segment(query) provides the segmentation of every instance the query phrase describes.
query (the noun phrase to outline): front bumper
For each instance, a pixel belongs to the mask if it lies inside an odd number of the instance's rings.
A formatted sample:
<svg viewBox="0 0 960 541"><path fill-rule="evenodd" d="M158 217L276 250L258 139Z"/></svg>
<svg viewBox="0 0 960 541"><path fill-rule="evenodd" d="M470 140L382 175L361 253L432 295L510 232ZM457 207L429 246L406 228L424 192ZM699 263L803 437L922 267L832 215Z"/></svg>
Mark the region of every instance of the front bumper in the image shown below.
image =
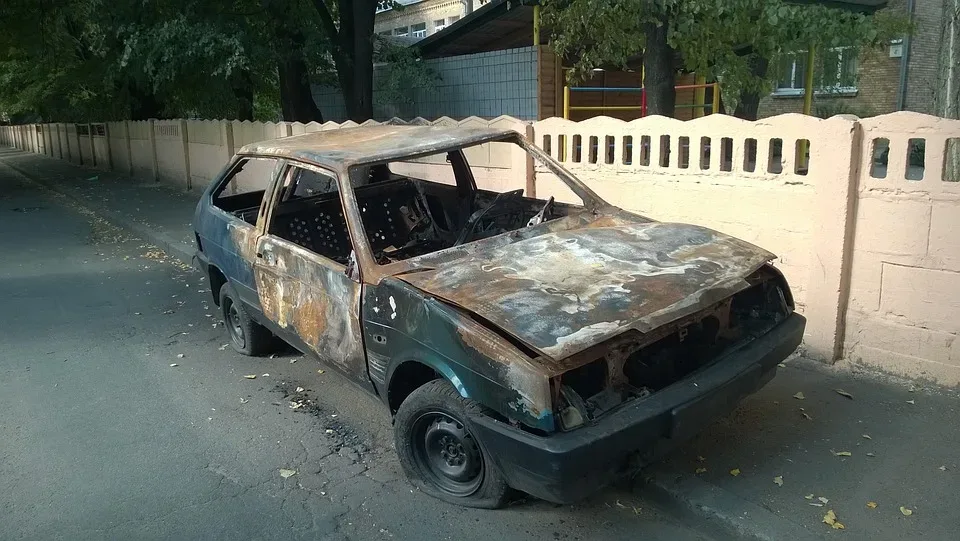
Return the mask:
<svg viewBox="0 0 960 541"><path fill-rule="evenodd" d="M710 366L644 399L638 400L606 415L595 423L567 432L562 432L543 437L528 433L489 417L475 419L473 428L513 487L549 501L567 503L580 499L609 482L622 471L630 458L641 453L668 449L694 435L713 420L732 411L743 398L758 390L775 375L778 363L794 352L801 342L806 320L798 314L793 314L764 335L725 354Z"/></svg>

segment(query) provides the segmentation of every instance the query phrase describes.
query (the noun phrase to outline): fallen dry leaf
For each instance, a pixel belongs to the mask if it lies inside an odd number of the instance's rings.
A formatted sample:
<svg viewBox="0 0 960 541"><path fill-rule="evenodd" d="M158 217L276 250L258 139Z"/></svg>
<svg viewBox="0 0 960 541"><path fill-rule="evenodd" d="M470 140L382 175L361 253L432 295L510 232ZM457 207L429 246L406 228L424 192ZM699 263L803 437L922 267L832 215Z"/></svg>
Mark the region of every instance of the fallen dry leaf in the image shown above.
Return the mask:
<svg viewBox="0 0 960 541"><path fill-rule="evenodd" d="M700 462L705 462L706 458L698 455L697 457L697 461Z"/></svg>
<svg viewBox="0 0 960 541"><path fill-rule="evenodd" d="M267 357L270 359L273 359L277 357L277 355L275 354L271 354Z"/></svg>
<svg viewBox="0 0 960 541"><path fill-rule="evenodd" d="M873 438L867 434L862 434L862 437L865 439L870 440Z"/></svg>
<svg viewBox="0 0 960 541"><path fill-rule="evenodd" d="M849 451L842 451L838 452L831 450L831 452L834 456L849 457L853 454Z"/></svg>
<svg viewBox="0 0 960 541"><path fill-rule="evenodd" d="M269 377L270 375L269 373L265 373L261 375L264 377Z"/></svg>
<svg viewBox="0 0 960 541"><path fill-rule="evenodd" d="M740 475L741 471L739 468L735 468L729 471L730 475L735 476L736 476Z"/></svg>
<svg viewBox="0 0 960 541"><path fill-rule="evenodd" d="M295 392L300 393L304 391L304 388L300 387L297 387Z"/></svg>
<svg viewBox="0 0 960 541"><path fill-rule="evenodd" d="M946 471L947 469L945 465L943 465L939 467L939 470L942 471Z"/></svg>
<svg viewBox="0 0 960 541"><path fill-rule="evenodd" d="M913 511L903 506L900 506L899 509L901 513L905 516L911 516L913 513Z"/></svg>
<svg viewBox="0 0 960 541"><path fill-rule="evenodd" d="M279 471L281 477L284 478L288 478L298 473L294 470L281 468Z"/></svg>
<svg viewBox="0 0 960 541"><path fill-rule="evenodd" d="M258 375L254 374L250 374L248 375L244 375L244 378L249 379L256 379Z"/></svg>
<svg viewBox="0 0 960 541"><path fill-rule="evenodd" d="M179 353L178 355L177 353L177 358L184 358L184 354L183 353Z"/></svg>
<svg viewBox="0 0 960 541"><path fill-rule="evenodd" d="M222 344L218 349L222 351L226 349L228 346L228 344Z"/></svg>
<svg viewBox="0 0 960 541"><path fill-rule="evenodd" d="M799 392L792 396L796 399L800 400L804 400L805 398L804 394L801 392Z"/></svg>
<svg viewBox="0 0 960 541"><path fill-rule="evenodd" d="M820 507L821 507L825 506L823 505L825 504L813 502L808 504L811 506Z"/></svg>
<svg viewBox="0 0 960 541"><path fill-rule="evenodd" d="M172 363L168 366L172 367L176 367L179 365L176 363Z"/></svg>
<svg viewBox="0 0 960 541"><path fill-rule="evenodd" d="M316 372L319 374L323 374L325 371L322 369L320 369Z"/></svg>
<svg viewBox="0 0 960 541"><path fill-rule="evenodd" d="M845 529L844 525L837 520L837 516L833 510L828 510L823 518L823 522L829 525L835 529Z"/></svg>
<svg viewBox="0 0 960 541"><path fill-rule="evenodd" d="M330 434L332 434L334 431L331 429L327 429L326 428L325 433Z"/></svg>
<svg viewBox="0 0 960 541"><path fill-rule="evenodd" d="M815 495L813 494L809 494L803 497L808 500L812 500L813 499Z"/></svg>
<svg viewBox="0 0 960 541"><path fill-rule="evenodd" d="M874 457L877 455L873 454L875 453L870 452L866 453L866 456L870 457Z"/></svg>
<svg viewBox="0 0 960 541"><path fill-rule="evenodd" d="M838 388L839 389L834 389L836 393L847 398L852 400L853 398L852 394L849 393L843 390Z"/></svg>
<svg viewBox="0 0 960 541"><path fill-rule="evenodd" d="M700 467L695 470L695 474L700 474L705 473L707 472L707 468Z"/></svg>
<svg viewBox="0 0 960 541"><path fill-rule="evenodd" d="M868 502L867 502L866 506L871 509L876 509L878 505L876 502L870 501Z"/></svg>
<svg viewBox="0 0 960 541"><path fill-rule="evenodd" d="M829 503L830 500L822 496L817 498L821 503L825 504Z"/></svg>
<svg viewBox="0 0 960 541"><path fill-rule="evenodd" d="M806 413L804 408L799 408L801 415L804 419L811 420L812 420L812 417L808 414Z"/></svg>
<svg viewBox="0 0 960 541"><path fill-rule="evenodd" d="M249 401L246 399L241 397L240 399L240 403L243 404L247 403Z"/></svg>
<svg viewBox="0 0 960 541"><path fill-rule="evenodd" d="M783 477L781 476L777 476L773 478L773 482L777 485L781 487L783 486Z"/></svg>
<svg viewBox="0 0 960 541"><path fill-rule="evenodd" d="M294 358L290 360L289 363L292 364L296 363L298 359L296 358Z"/></svg>
<svg viewBox="0 0 960 541"><path fill-rule="evenodd" d="M906 401L906 403L913 405L915 404L915 400L911 400L913 399Z"/></svg>

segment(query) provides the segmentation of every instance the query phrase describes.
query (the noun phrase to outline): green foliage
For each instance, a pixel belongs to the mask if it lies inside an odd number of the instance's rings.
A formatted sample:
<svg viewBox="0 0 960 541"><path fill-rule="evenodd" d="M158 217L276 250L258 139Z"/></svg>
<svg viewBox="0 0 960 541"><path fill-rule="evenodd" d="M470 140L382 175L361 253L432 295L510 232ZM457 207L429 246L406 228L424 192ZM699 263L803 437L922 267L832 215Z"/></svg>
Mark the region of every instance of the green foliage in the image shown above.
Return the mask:
<svg viewBox="0 0 960 541"><path fill-rule="evenodd" d="M376 80L377 88L376 98L379 103L412 103L413 89L429 87L439 80L439 76L436 71L423 63L418 51L412 48L396 44L389 39L377 36L375 61L384 65Z"/></svg>
<svg viewBox="0 0 960 541"><path fill-rule="evenodd" d="M542 22L553 30L552 43L559 53L573 61L570 77L574 81L583 80L593 68L607 65L622 67L642 53L644 46L643 24L653 22L669 25L668 41L681 58L678 67L720 81L725 98L734 100L744 92L769 92L776 69L771 69L766 75L758 76L751 67L758 59L769 60L774 67L781 52L807 50L811 45L822 48L852 45L875 46L907 30L906 18L884 10L872 16L813 4L792 4L782 0L609 0L602 2L591 0L543 0Z"/></svg>

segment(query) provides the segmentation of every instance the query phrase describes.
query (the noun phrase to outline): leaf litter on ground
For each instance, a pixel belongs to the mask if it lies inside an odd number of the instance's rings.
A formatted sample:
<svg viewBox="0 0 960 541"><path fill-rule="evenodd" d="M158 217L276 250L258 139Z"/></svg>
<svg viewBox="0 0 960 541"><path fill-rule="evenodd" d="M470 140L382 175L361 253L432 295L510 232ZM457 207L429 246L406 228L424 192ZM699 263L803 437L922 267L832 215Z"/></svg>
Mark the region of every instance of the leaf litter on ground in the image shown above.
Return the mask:
<svg viewBox="0 0 960 541"><path fill-rule="evenodd" d="M837 516L833 510L828 510L824 516L822 522L829 525L835 529L844 529L845 527L842 523L838 521Z"/></svg>
<svg viewBox="0 0 960 541"><path fill-rule="evenodd" d="M833 390L838 394L847 398L851 400L853 400L853 395L843 390L838 388Z"/></svg>

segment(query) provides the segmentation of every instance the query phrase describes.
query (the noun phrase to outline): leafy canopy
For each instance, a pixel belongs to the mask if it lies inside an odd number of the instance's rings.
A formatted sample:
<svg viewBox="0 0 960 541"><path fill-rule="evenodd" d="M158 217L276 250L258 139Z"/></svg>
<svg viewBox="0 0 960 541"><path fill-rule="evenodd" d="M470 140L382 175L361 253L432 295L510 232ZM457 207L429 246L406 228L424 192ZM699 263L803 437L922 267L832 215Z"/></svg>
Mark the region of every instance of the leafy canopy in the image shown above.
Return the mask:
<svg viewBox="0 0 960 541"><path fill-rule="evenodd" d="M869 15L812 4L797 5L781 0L567 0L543 0L542 20L552 31L552 43L559 53L572 61L571 80L585 80L592 69L603 66L623 67L643 52L645 42L644 23L668 24L668 43L678 53L681 68L719 81L726 96L736 97L743 93L769 91L771 82L768 74L758 75L751 67L757 59L774 60L784 52L807 50L812 45L817 48L845 46L876 46L907 30L904 18L886 10Z"/></svg>

